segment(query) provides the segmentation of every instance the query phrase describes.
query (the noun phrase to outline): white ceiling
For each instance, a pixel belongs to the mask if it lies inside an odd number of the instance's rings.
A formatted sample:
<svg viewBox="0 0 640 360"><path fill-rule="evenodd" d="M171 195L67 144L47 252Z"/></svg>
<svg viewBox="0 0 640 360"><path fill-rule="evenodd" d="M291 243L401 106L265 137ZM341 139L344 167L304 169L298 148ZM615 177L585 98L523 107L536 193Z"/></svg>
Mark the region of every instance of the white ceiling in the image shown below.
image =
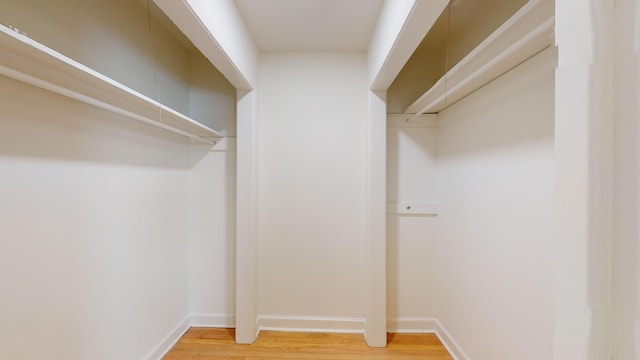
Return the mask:
<svg viewBox="0 0 640 360"><path fill-rule="evenodd" d="M265 51L318 50L366 51L371 38L384 0L235 0L246 24L260 50Z"/></svg>

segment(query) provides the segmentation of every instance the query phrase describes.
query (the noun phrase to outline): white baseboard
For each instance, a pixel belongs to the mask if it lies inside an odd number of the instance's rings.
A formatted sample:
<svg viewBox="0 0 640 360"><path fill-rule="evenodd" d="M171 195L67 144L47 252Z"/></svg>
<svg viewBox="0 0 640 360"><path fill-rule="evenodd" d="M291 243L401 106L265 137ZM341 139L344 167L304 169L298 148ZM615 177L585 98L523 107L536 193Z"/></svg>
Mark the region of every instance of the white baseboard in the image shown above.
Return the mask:
<svg viewBox="0 0 640 360"><path fill-rule="evenodd" d="M260 330L311 332L353 333L364 333L365 318L359 318L317 317L288 316L260 316Z"/></svg>
<svg viewBox="0 0 640 360"><path fill-rule="evenodd" d="M227 328L231 328L235 327L235 316L231 315L194 313L189 315L182 321L163 338L158 345L153 348L144 359L151 360L160 359L169 352L178 341L186 332L191 327L206 327Z"/></svg>
<svg viewBox="0 0 640 360"><path fill-rule="evenodd" d="M300 332L360 333L364 333L365 318L315 317L291 316L261 316L258 322L258 331L263 330ZM171 349L190 327L235 328L235 315L193 313L188 316L165 336L144 359L151 360L160 359ZM471 360L437 318L397 318L387 320L387 331L391 333L435 333L448 351L455 360Z"/></svg>
<svg viewBox="0 0 640 360"><path fill-rule="evenodd" d="M441 323L436 319L438 329L436 334L450 354L455 360L470 360L469 357Z"/></svg>
<svg viewBox="0 0 640 360"><path fill-rule="evenodd" d="M178 341L190 327L190 316L188 316L182 321L161 340L144 358L145 359L150 360L161 359Z"/></svg>
<svg viewBox="0 0 640 360"><path fill-rule="evenodd" d="M190 323L191 327L200 327L223 328L235 328L235 315L218 314L192 313L190 316Z"/></svg>
<svg viewBox="0 0 640 360"><path fill-rule="evenodd" d="M391 333L434 333L450 354L455 360L470 360L470 359L455 340L441 323L438 319L432 318L397 318L387 320L387 331Z"/></svg>
<svg viewBox="0 0 640 360"><path fill-rule="evenodd" d="M432 318L397 318L393 319L388 319L387 324L387 331L391 333L437 333L438 327L438 323L436 319Z"/></svg>

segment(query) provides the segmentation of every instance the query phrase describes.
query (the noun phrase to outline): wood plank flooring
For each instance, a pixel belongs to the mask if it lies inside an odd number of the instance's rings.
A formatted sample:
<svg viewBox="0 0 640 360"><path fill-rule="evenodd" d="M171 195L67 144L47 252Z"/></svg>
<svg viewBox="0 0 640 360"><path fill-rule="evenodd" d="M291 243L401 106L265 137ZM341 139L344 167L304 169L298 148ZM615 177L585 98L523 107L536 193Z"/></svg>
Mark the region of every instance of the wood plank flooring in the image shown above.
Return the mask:
<svg viewBox="0 0 640 360"><path fill-rule="evenodd" d="M254 344L250 345L237 345L234 341L234 329L190 328L163 359L168 360L194 360L198 359L239 360L277 360L288 359L311 360L351 360L355 359L380 360L453 360L435 334L388 334L388 346L383 349L372 349L367 346L361 334L292 333L284 332L262 331Z"/></svg>

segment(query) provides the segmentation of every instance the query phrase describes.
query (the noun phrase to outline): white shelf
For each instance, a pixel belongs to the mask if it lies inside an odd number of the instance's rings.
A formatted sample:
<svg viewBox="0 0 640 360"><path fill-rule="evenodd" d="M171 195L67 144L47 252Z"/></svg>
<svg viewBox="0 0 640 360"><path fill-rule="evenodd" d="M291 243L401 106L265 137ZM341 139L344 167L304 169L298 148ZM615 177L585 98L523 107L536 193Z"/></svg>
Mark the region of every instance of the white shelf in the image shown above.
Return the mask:
<svg viewBox="0 0 640 360"><path fill-rule="evenodd" d="M407 114L436 113L457 101L526 60L553 43L554 27L554 9L552 1L544 0L531 0L451 69L428 90L404 111Z"/></svg>
<svg viewBox="0 0 640 360"><path fill-rule="evenodd" d="M118 82L83 65L5 26L0 25L0 74L74 99L121 115L159 127L171 132L185 136L200 142L215 144L223 135L164 105L123 85Z"/></svg>

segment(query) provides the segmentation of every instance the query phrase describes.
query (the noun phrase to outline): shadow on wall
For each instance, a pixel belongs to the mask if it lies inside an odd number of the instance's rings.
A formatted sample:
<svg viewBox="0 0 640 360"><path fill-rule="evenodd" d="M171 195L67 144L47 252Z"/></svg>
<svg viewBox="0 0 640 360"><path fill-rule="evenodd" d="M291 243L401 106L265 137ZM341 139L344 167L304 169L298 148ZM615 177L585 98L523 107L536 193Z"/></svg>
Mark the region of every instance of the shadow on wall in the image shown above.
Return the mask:
<svg viewBox="0 0 640 360"><path fill-rule="evenodd" d="M466 128L473 129L467 123L475 121L475 114L479 113L486 109L496 109L495 115L492 122L487 124L480 131L465 138L465 144L452 144L451 151L447 153L447 157L463 156L502 149L539 141L546 141L551 135L544 121L524 123L513 118L514 106L520 113L528 110L519 103L519 95L521 90L539 86L541 78L548 76L548 70L544 64L554 63L557 56L557 51L546 48L517 67L525 70L519 72L517 86L501 87L492 85L497 79L493 80L476 91L479 91L488 86L492 90L483 92L482 101L466 102L464 106L455 106L455 118L459 120L454 123L447 124L449 131L464 132ZM458 101L463 101L466 97Z"/></svg>
<svg viewBox="0 0 640 360"><path fill-rule="evenodd" d="M121 116L5 77L0 78L0 156L13 156L75 161L106 163L150 167L185 169L189 168L188 146L189 140L181 136Z"/></svg>
<svg viewBox="0 0 640 360"><path fill-rule="evenodd" d="M236 136L236 90L220 72L212 66L202 54L194 54L191 56L190 71L190 103L191 117L212 128L226 136Z"/></svg>

